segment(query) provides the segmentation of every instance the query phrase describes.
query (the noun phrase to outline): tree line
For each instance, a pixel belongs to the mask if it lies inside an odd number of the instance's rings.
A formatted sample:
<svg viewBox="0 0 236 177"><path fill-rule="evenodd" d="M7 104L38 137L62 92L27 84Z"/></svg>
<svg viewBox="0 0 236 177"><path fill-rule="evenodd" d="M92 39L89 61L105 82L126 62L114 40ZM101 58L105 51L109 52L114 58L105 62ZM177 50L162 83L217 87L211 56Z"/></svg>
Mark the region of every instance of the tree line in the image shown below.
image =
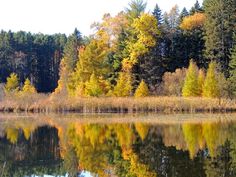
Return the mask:
<svg viewBox="0 0 236 177"><path fill-rule="evenodd" d="M48 35L19 32L15 33L2 31L0 35L0 82L6 82L6 78L13 72L18 75L19 85L22 85L27 78L38 92L53 92L53 95L88 96L128 96L133 95L137 97L144 96L151 94L156 95L160 94L173 95L217 97L226 95L233 96L236 92L236 36L235 32L236 10L236 2L232 0L204 0L202 7L197 0L189 11L184 7L181 12L176 4L169 12L162 12L157 4L151 13L145 12L146 3L141 0L132 0L126 9L114 16L105 13L101 22L92 24L95 33L87 37L81 37L80 31L76 30L68 37L62 34Z"/></svg>

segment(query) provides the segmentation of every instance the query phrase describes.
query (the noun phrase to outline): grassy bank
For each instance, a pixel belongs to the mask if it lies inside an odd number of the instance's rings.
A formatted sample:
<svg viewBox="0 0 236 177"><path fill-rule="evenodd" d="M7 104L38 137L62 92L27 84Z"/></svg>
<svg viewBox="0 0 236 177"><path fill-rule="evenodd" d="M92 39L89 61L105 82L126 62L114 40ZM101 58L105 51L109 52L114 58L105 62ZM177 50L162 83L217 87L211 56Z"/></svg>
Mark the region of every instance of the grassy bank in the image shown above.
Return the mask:
<svg viewBox="0 0 236 177"><path fill-rule="evenodd" d="M136 99L131 97L125 97L127 98L120 97L88 98L64 98L60 97L52 99L45 95L37 95L22 99L16 99L10 98L0 101L0 111L3 112L66 112L91 113L122 113L145 112L160 112L164 113L185 112L236 112L236 101L234 100L224 99L196 98L170 97L148 97Z"/></svg>

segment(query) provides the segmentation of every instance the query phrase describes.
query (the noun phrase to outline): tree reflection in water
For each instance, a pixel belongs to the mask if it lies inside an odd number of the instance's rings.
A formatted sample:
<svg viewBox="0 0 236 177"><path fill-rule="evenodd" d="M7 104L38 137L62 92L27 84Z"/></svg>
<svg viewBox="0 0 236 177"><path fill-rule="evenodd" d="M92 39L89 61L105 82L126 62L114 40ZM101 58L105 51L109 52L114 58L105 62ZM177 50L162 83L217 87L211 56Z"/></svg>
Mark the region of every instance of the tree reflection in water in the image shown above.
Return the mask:
<svg viewBox="0 0 236 177"><path fill-rule="evenodd" d="M5 177L38 175L39 176L45 174L56 176L63 176L67 175L72 177L79 176L83 176L83 171L90 171L92 176L115 176L144 177L161 176L189 177L190 173L192 177L236 176L236 143L235 139L236 127L236 122L232 121L217 121L166 123L162 124L146 123L88 123L69 119L65 120L45 118L41 120L16 120L1 122L0 135L0 175Z"/></svg>

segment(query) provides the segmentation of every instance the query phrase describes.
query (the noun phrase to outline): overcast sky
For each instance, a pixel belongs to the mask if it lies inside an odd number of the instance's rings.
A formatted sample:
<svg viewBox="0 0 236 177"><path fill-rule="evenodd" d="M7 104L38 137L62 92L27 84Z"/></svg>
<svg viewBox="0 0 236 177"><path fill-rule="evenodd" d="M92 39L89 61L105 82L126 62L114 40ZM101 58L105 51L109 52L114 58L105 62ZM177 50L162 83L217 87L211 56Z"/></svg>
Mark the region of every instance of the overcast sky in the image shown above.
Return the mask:
<svg viewBox="0 0 236 177"><path fill-rule="evenodd" d="M125 8L131 0L0 0L0 4L1 8L0 13L0 29L7 30L17 31L21 30L28 31L35 33L41 32L46 34L63 33L69 34L73 32L75 27L85 35L90 34L90 26L93 22L101 20L104 13L110 13L114 15ZM156 3L158 4L163 11L168 11L177 3L181 10L183 7L190 8L197 0L147 0L148 5L146 9L152 11ZM198 1L202 4L202 0Z"/></svg>

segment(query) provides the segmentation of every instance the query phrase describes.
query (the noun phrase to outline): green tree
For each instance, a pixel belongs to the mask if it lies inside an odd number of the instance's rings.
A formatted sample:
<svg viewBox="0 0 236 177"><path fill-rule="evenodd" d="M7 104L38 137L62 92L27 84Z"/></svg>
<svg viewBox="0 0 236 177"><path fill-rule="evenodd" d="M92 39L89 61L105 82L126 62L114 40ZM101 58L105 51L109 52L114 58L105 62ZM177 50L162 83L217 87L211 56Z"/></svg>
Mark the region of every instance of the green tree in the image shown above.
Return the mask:
<svg viewBox="0 0 236 177"><path fill-rule="evenodd" d="M216 62L214 62L214 61L209 64L209 67L207 71L206 77L203 88L203 95L204 97L208 97L215 98L220 96L220 92L219 85L217 77L216 67L216 65L217 67Z"/></svg>
<svg viewBox="0 0 236 177"><path fill-rule="evenodd" d="M184 97L197 96L199 96L199 92L198 79L198 68L195 63L191 59L189 66L189 67L186 74L185 82L183 87L182 94Z"/></svg>
<svg viewBox="0 0 236 177"><path fill-rule="evenodd" d="M88 96L96 96L96 97L101 95L103 93L98 81L98 80L95 74L94 73L90 76L90 80L85 83L85 95Z"/></svg>
<svg viewBox="0 0 236 177"><path fill-rule="evenodd" d="M236 1L234 0L205 0L204 3L204 9L206 18L204 26L205 30L205 56L206 56L208 60L214 60L221 64L220 65L225 73L226 74L228 75L228 66L230 53L230 49L232 46L233 38L232 40L233 35L233 31L235 30L236 17L235 16Z"/></svg>
<svg viewBox="0 0 236 177"><path fill-rule="evenodd" d="M147 4L146 2L145 4L143 0L132 0L129 4L129 8L126 8L126 12L128 15L129 19L131 19L131 20L136 18L140 16L141 13L145 11Z"/></svg>
<svg viewBox="0 0 236 177"><path fill-rule="evenodd" d="M230 75L229 79L230 85L230 89L233 95L236 96L236 34L234 34L234 45L231 50L231 53L229 65L229 71Z"/></svg>
<svg viewBox="0 0 236 177"><path fill-rule="evenodd" d="M132 91L132 85L131 74L126 72L120 72L119 75L116 86L114 88L113 94L118 97L126 97L131 95Z"/></svg>
<svg viewBox="0 0 236 177"><path fill-rule="evenodd" d="M27 78L24 83L22 90L23 93L25 93L29 94L36 93L36 89L35 88L31 83L29 79Z"/></svg>
<svg viewBox="0 0 236 177"><path fill-rule="evenodd" d="M145 97L149 95L149 91L148 87L144 81L145 80L142 80L139 85L135 92L134 96L137 98L140 97Z"/></svg>
<svg viewBox="0 0 236 177"><path fill-rule="evenodd" d="M8 93L13 92L17 92L19 89L19 80L17 74L13 73L11 73L9 77L8 76L7 81L5 87L5 92Z"/></svg>

